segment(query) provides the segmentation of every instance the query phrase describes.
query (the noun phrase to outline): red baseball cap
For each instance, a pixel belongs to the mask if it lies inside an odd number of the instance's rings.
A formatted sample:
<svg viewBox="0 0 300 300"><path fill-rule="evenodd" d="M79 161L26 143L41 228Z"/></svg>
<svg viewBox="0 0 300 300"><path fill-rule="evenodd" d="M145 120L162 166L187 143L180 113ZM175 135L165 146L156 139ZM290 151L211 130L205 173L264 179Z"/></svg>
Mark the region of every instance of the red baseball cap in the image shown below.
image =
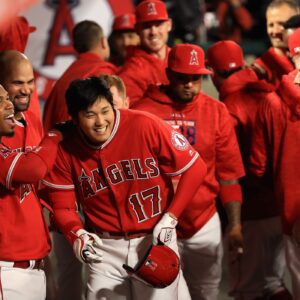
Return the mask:
<svg viewBox="0 0 300 300"><path fill-rule="evenodd" d="M141 23L155 21L165 21L169 19L168 14L165 3L159 0L145 0L147 1L142 1L136 8L136 21L137 23Z"/></svg>
<svg viewBox="0 0 300 300"><path fill-rule="evenodd" d="M172 48L169 54L168 61L168 66L172 71L180 73L189 74L212 74L212 72L205 68L205 60L204 53L203 49L196 45L192 44L178 44Z"/></svg>
<svg viewBox="0 0 300 300"><path fill-rule="evenodd" d="M215 70L220 71L235 69L244 66L244 60L242 48L238 44L233 41L229 40L224 40L215 43L215 44L208 48L207 55L207 61L209 66Z"/></svg>
<svg viewBox="0 0 300 300"><path fill-rule="evenodd" d="M130 30L135 30L135 26L136 20L135 14L131 13L126 13L115 17L113 25L113 31Z"/></svg>
<svg viewBox="0 0 300 300"><path fill-rule="evenodd" d="M288 39L288 45L291 56L294 57L296 55L300 53L300 28L299 28L295 30Z"/></svg>

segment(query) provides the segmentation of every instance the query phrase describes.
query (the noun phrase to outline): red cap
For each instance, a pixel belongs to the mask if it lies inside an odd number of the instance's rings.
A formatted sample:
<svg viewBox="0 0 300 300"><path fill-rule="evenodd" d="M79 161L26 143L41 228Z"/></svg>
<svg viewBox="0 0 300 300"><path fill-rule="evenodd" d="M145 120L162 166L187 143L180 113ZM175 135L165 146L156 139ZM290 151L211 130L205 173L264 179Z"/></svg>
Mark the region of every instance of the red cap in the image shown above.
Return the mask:
<svg viewBox="0 0 300 300"><path fill-rule="evenodd" d="M22 52L24 52L26 47L29 36L29 34L35 31L37 27L30 26L26 18L22 16L17 16L15 20L14 20L6 31L0 35L0 51L9 50L16 50Z"/></svg>
<svg viewBox="0 0 300 300"><path fill-rule="evenodd" d="M229 40L225 40L217 42L208 49L207 54L207 61L209 66L215 70L220 71L224 71L238 68L244 66L244 60L242 48L238 44L233 41Z"/></svg>
<svg viewBox="0 0 300 300"><path fill-rule="evenodd" d="M288 39L288 45L291 56L294 57L296 55L300 53L300 28L299 28L295 30Z"/></svg>
<svg viewBox="0 0 300 300"><path fill-rule="evenodd" d="M135 14L131 13L126 13L115 17L113 25L113 31L130 30L135 30L135 26L136 20Z"/></svg>
<svg viewBox="0 0 300 300"><path fill-rule="evenodd" d="M205 62L204 53L203 49L196 45L190 44L178 44L172 48L169 54L168 61L168 66L172 71L180 73L189 74L212 74L212 72L205 68Z"/></svg>
<svg viewBox="0 0 300 300"><path fill-rule="evenodd" d="M165 21L169 19L168 14L165 3L159 0L145 0L147 1L142 1L136 8L136 17L137 23L141 23L155 21Z"/></svg>

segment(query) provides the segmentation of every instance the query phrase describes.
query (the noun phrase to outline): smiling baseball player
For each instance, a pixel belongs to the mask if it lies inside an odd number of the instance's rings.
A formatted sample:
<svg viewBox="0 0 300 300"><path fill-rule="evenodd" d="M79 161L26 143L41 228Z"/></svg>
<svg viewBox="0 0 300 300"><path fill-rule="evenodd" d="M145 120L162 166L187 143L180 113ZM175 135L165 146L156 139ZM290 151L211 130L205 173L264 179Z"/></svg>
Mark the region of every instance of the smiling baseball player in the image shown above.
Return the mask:
<svg viewBox="0 0 300 300"><path fill-rule="evenodd" d="M192 195L201 183L206 171L203 161L182 135L154 116L145 113L128 110L114 110L112 96L106 83L97 77L92 77L85 80L77 80L71 84L66 94L68 108L73 121L69 128L68 137L61 145L56 165L50 175L44 180L44 184L49 187L49 197L52 202L56 222L72 245L76 256L82 261L89 262L88 299L138 299L142 294L144 299L177 299L178 278L169 286L163 289L156 289L129 277L122 267L123 263L134 267L147 251L151 243L157 244L159 239L178 253L175 228L177 221ZM76 199L81 203L85 217L85 229L76 212ZM176 194L174 195L171 177L182 174Z"/></svg>

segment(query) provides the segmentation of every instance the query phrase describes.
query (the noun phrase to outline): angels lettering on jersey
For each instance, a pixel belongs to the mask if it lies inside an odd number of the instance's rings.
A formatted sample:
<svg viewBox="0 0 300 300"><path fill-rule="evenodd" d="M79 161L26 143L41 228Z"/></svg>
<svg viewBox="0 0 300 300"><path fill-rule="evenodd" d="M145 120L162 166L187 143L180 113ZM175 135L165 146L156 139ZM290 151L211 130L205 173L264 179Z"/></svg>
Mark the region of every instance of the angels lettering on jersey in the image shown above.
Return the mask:
<svg viewBox="0 0 300 300"><path fill-rule="evenodd" d="M102 190L107 188L106 180L110 180L110 184L116 185L121 183L125 181L138 180L145 180L159 176L160 172L156 162L154 158L147 158L143 160L137 159L123 160L119 161L114 164L108 166L103 170L99 168L89 171L82 168L81 174L78 178L80 190L84 199L94 196L98 192Z"/></svg>

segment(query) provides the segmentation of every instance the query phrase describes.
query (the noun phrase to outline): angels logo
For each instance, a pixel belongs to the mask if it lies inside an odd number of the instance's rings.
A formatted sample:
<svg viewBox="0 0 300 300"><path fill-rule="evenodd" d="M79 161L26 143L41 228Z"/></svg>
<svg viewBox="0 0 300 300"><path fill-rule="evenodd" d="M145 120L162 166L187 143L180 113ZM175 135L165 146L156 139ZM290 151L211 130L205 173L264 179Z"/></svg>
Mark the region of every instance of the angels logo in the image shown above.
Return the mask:
<svg viewBox="0 0 300 300"><path fill-rule="evenodd" d="M198 53L193 49L190 54L190 60L189 65L199 65L198 57Z"/></svg>
<svg viewBox="0 0 300 300"><path fill-rule="evenodd" d="M12 152L12 150L7 148L0 148L0 154L3 158L7 158Z"/></svg>
<svg viewBox="0 0 300 300"><path fill-rule="evenodd" d="M145 263L145 266L149 268L150 268L153 272L157 267L158 266L156 262L149 258Z"/></svg>
<svg viewBox="0 0 300 300"><path fill-rule="evenodd" d="M30 194L32 190L32 186L28 184L22 184L20 187L20 203L22 203L25 199L26 196Z"/></svg>
<svg viewBox="0 0 300 300"><path fill-rule="evenodd" d="M43 99L47 98L56 79L59 78L66 69L75 60L75 52L72 45L72 31L74 24L84 20L91 20L100 24L107 37L110 32L113 19L113 12L109 1L95 0L84 1L76 0L43 0L30 8L24 15L28 19L29 23L37 27L37 30L29 36L29 40L26 49L26 54L32 62L35 71L36 85L39 96ZM117 13L121 14L121 11Z"/></svg>
<svg viewBox="0 0 300 300"><path fill-rule="evenodd" d="M175 131L172 131L171 138L172 145L177 149L183 151L187 149L188 147L188 142L185 137L181 134Z"/></svg>
<svg viewBox="0 0 300 300"><path fill-rule="evenodd" d="M157 15L156 6L155 8L155 3L151 2L149 4L148 2L147 11L147 15Z"/></svg>
<svg viewBox="0 0 300 300"><path fill-rule="evenodd" d="M91 179L89 176L87 176L84 170L83 168L80 177L78 178L80 187L81 187L82 194L84 198L85 199L95 195L95 193L90 183Z"/></svg>

